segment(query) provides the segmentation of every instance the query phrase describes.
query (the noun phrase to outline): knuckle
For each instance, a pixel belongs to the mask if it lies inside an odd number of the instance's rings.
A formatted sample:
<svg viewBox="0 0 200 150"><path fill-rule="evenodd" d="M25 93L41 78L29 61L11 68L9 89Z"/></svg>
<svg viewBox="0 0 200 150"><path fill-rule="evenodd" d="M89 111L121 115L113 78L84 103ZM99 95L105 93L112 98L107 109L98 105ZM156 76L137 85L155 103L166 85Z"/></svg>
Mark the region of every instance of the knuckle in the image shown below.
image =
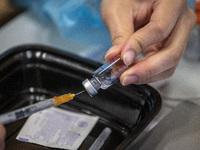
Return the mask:
<svg viewBox="0 0 200 150"><path fill-rule="evenodd" d="M152 72L153 69L151 69L147 67L147 68L144 69L144 77L140 79L144 81L152 77L153 73Z"/></svg>
<svg viewBox="0 0 200 150"><path fill-rule="evenodd" d="M182 4L182 6L186 6L187 4L187 0L179 0L176 2Z"/></svg>
<svg viewBox="0 0 200 150"><path fill-rule="evenodd" d="M171 67L177 66L179 62L182 57L185 50L186 45L185 44L183 45L179 45L179 48L174 49L172 54L169 56L170 60L170 63L167 65Z"/></svg>
<svg viewBox="0 0 200 150"><path fill-rule="evenodd" d="M101 17L104 22L107 18L108 19L114 15L114 12L110 10L109 11L107 10L103 10L102 8L101 13Z"/></svg>
<svg viewBox="0 0 200 150"><path fill-rule="evenodd" d="M169 65L171 65L171 67L176 65L176 63L177 65L179 61L182 57L182 54L180 54L183 53L183 50L181 50L181 53L180 53L180 50L174 50L173 56L172 54L170 58L171 60L171 61ZM180 48L182 49L184 48Z"/></svg>
<svg viewBox="0 0 200 150"><path fill-rule="evenodd" d="M167 36L168 34L169 33L165 31L168 31L167 26L160 23L154 22L152 22L152 25L153 29L152 29L155 34L156 36L157 34L157 36L160 40L164 40Z"/></svg>
<svg viewBox="0 0 200 150"><path fill-rule="evenodd" d="M142 52L142 51L146 49L147 46L143 38L144 37L138 36L133 38L135 39L130 41L132 42L132 46L133 47L135 52L136 52L137 55Z"/></svg>
<svg viewBox="0 0 200 150"><path fill-rule="evenodd" d="M185 26L187 26L188 29L192 29L190 28L193 27L197 22L197 17L195 13L191 8L187 7L185 7L187 8L183 10L181 17L181 19Z"/></svg>
<svg viewBox="0 0 200 150"><path fill-rule="evenodd" d="M197 21L197 17L193 10L188 7L187 10L189 17L188 17L191 21L193 24L194 25L195 25Z"/></svg>
<svg viewBox="0 0 200 150"><path fill-rule="evenodd" d="M166 79L172 77L175 71L175 68L177 67L173 67L169 69L164 73L164 75L163 79Z"/></svg>
<svg viewBox="0 0 200 150"><path fill-rule="evenodd" d="M123 42L124 42L128 39L128 35L124 34L126 33L120 32L113 32L111 35L111 40L113 45Z"/></svg>
<svg viewBox="0 0 200 150"><path fill-rule="evenodd" d="M170 69L170 72L169 77L170 77L174 74L176 67L174 67Z"/></svg>

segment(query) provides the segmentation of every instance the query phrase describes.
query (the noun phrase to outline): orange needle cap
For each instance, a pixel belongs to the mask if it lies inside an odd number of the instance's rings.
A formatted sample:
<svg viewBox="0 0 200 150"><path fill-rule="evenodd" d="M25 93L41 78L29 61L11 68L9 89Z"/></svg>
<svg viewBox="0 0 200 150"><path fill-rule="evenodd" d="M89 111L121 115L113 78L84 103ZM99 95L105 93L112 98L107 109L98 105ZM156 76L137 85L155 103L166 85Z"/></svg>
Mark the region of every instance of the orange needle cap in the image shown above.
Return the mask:
<svg viewBox="0 0 200 150"><path fill-rule="evenodd" d="M65 94L57 97L58 96L54 96L53 98L55 101L55 106L59 106L59 105L67 102L73 99L75 95L70 93L69 94Z"/></svg>

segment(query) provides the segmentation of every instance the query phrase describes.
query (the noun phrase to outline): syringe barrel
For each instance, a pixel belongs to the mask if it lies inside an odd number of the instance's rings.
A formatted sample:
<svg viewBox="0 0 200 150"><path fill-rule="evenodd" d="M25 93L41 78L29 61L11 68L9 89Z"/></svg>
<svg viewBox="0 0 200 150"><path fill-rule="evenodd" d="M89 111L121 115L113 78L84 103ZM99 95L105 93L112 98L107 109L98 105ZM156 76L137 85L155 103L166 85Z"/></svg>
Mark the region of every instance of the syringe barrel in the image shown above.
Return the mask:
<svg viewBox="0 0 200 150"><path fill-rule="evenodd" d="M90 96L93 96L97 94L100 88L105 90L106 89L112 85L119 80L119 78L124 71L127 70L128 66L124 64L123 59L122 61L121 57L116 57L118 58L113 58L112 60L107 63L104 64L95 71L93 75L93 78L84 80L82 83L84 87Z"/></svg>
<svg viewBox="0 0 200 150"><path fill-rule="evenodd" d="M51 107L55 105L54 100L55 99L47 99L47 100L39 102L40 103L37 103L21 108L18 109L4 114L0 115L0 122L1 122L5 125L9 123L13 122L17 120L22 119L29 116L34 113L45 109Z"/></svg>

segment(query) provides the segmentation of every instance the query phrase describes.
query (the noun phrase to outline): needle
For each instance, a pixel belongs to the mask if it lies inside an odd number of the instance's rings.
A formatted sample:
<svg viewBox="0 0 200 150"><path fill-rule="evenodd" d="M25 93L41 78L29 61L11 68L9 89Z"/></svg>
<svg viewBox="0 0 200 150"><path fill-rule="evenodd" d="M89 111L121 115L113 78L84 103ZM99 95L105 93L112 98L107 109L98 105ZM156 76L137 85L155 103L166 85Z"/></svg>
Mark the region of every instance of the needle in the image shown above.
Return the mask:
<svg viewBox="0 0 200 150"><path fill-rule="evenodd" d="M75 94L75 96L79 95L85 92L85 90L84 90L82 91L81 91Z"/></svg>

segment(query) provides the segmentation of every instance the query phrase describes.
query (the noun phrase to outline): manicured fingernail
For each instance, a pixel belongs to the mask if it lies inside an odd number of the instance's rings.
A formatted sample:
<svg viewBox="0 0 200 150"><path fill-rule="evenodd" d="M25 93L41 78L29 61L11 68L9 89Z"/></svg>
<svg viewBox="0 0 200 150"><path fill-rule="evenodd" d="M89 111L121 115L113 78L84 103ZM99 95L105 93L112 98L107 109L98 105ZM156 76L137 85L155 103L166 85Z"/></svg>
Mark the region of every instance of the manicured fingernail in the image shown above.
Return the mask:
<svg viewBox="0 0 200 150"><path fill-rule="evenodd" d="M123 60L126 65L128 65L132 64L135 58L135 54L134 50L131 50L127 51L124 55Z"/></svg>
<svg viewBox="0 0 200 150"><path fill-rule="evenodd" d="M125 86L136 82L138 79L139 78L135 75L131 76L129 76L125 77L122 84Z"/></svg>

